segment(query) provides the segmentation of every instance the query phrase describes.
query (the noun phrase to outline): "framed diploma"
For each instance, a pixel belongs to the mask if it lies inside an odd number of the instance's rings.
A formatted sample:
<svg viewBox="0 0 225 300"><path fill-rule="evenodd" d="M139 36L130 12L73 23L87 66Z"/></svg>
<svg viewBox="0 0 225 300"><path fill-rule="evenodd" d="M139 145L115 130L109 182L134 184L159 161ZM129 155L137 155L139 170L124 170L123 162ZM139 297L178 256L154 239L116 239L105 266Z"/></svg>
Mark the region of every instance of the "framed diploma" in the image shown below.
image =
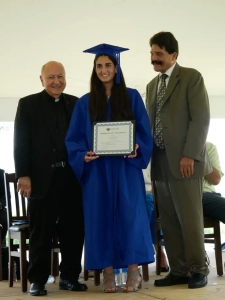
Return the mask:
<svg viewBox="0 0 225 300"><path fill-rule="evenodd" d="M130 121L104 122L93 122L93 150L97 156L109 156L120 155L122 156L135 154L135 120Z"/></svg>

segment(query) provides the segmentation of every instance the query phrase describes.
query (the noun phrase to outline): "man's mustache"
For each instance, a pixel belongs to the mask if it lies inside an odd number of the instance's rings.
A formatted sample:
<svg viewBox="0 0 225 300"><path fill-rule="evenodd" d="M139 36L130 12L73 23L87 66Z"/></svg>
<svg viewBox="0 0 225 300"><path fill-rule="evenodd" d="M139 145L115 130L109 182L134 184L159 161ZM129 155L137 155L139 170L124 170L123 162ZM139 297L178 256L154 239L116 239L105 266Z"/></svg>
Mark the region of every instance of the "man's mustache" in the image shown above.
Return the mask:
<svg viewBox="0 0 225 300"><path fill-rule="evenodd" d="M162 61L158 60L152 60L151 63L152 65L157 64L158 65L162 65L163 64Z"/></svg>

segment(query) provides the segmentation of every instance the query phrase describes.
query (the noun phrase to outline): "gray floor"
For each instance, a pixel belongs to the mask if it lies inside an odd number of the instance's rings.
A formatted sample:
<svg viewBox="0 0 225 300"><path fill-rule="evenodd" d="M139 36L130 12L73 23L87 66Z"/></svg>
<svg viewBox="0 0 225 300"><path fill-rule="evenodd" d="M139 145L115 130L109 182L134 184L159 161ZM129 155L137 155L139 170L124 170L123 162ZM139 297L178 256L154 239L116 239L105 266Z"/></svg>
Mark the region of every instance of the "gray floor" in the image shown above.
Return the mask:
<svg viewBox="0 0 225 300"><path fill-rule="evenodd" d="M119 289L117 293L111 294L104 294L101 289L101 286L96 287L93 283L93 279L90 279L86 282L88 286L88 291L82 292L58 291L58 278L56 278L56 283L47 285L48 295L44 297L47 299L57 299L61 300L68 299L87 299L91 300L98 299L127 299L160 300L213 300L220 300L225 299L225 276L219 277L216 272L214 252L213 245L206 245L206 249L210 259L210 273L208 277L208 285L204 288L192 290L188 289L186 285L158 288L153 285L155 279L161 277L155 275L155 264L149 265L149 270L150 278L149 282L144 282L142 288L137 293L124 293ZM12 288L9 288L7 280L0 282L0 300L13 300L34 299L27 293L22 293L20 287L20 281L16 282ZM225 258L225 252L223 252L223 261ZM83 281L82 277L80 281Z"/></svg>

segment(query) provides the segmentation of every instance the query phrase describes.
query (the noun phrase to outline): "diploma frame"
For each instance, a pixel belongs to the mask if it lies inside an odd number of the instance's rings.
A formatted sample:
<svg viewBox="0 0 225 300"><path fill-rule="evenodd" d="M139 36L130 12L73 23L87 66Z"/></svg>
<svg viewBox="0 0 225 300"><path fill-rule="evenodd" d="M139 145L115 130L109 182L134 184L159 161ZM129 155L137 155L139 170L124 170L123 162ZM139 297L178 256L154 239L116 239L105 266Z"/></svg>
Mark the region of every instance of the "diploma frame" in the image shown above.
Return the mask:
<svg viewBox="0 0 225 300"><path fill-rule="evenodd" d="M136 146L135 140L136 124L134 119L129 121L121 121L93 122L93 152L98 156L126 156L135 154L135 144Z"/></svg>

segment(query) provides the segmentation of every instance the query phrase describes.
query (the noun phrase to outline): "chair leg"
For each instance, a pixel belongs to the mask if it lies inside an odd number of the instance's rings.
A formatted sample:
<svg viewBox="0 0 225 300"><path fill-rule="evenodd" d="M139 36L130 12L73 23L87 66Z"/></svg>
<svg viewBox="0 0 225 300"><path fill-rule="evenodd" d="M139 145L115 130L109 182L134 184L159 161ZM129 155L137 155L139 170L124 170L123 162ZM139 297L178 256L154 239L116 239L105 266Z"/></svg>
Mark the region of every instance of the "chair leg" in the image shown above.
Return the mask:
<svg viewBox="0 0 225 300"><path fill-rule="evenodd" d="M84 281L87 281L89 277L88 274L88 270L84 270Z"/></svg>
<svg viewBox="0 0 225 300"><path fill-rule="evenodd" d="M9 287L13 287L13 267L14 261L12 255L11 257L11 253L13 250L13 241L10 237L9 235L9 259L8 274L8 283Z"/></svg>
<svg viewBox="0 0 225 300"><path fill-rule="evenodd" d="M52 249L52 259L51 274L49 274L55 277L57 277L59 274L59 256L58 252L54 252L54 249Z"/></svg>
<svg viewBox="0 0 225 300"><path fill-rule="evenodd" d="M159 275L160 275L161 271L161 247L163 247L159 244L157 245L156 254L156 274Z"/></svg>
<svg viewBox="0 0 225 300"><path fill-rule="evenodd" d="M27 292L27 269L26 252L26 237L25 232L22 232L21 230L20 241L20 245L19 243L20 249L20 264L21 282L21 286L22 292Z"/></svg>
<svg viewBox="0 0 225 300"><path fill-rule="evenodd" d="M215 256L216 260L217 274L220 276L224 275L223 274L223 262L222 257L221 242L220 231L220 227L219 222L215 224L214 228L214 232L215 238L214 236L215 244Z"/></svg>
<svg viewBox="0 0 225 300"><path fill-rule="evenodd" d="M142 265L142 271L143 281L148 282L149 280L149 279L148 264L144 264L146 265Z"/></svg>
<svg viewBox="0 0 225 300"><path fill-rule="evenodd" d="M99 286L100 284L100 270L95 270L94 273L94 284L95 286Z"/></svg>

